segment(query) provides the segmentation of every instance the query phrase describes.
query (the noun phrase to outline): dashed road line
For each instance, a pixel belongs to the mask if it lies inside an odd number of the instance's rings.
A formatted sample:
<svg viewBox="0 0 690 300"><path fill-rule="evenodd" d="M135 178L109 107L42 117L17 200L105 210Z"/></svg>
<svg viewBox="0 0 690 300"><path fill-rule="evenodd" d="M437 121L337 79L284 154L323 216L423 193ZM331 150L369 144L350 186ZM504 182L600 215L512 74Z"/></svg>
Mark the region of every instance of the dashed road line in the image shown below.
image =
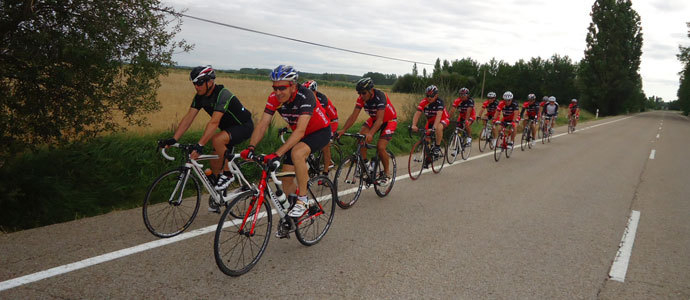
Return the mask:
<svg viewBox="0 0 690 300"><path fill-rule="evenodd" d="M624 282L635 238L636 232L640 217L640 212L633 210L628 221L628 223L625 230L617 253L609 273L609 277L613 280Z"/></svg>

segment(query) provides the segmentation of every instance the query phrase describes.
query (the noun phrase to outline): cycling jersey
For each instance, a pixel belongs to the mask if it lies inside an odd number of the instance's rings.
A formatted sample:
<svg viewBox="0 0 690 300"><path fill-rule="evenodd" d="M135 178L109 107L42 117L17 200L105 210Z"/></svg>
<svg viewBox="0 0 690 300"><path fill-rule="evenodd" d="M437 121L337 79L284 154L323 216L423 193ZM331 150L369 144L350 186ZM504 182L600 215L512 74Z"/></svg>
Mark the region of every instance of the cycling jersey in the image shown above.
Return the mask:
<svg viewBox="0 0 690 300"><path fill-rule="evenodd" d="M320 92L316 91L316 96L322 107L324 108L329 119L332 132L336 131L338 127L338 117L337 110L328 97L324 94Z"/></svg>
<svg viewBox="0 0 690 300"><path fill-rule="evenodd" d="M539 110L539 104L535 102L530 103L529 101L524 103L522 108L520 112L520 117L522 117L525 111L527 111L527 115L530 119L534 119L536 116Z"/></svg>
<svg viewBox="0 0 690 300"><path fill-rule="evenodd" d="M462 98L458 97L458 98L454 100L453 105L459 112L459 115L458 120L465 119L466 117L467 111L471 108L474 108L474 104L474 100L470 97L463 101ZM468 118L475 119L476 115L475 111L473 109L471 114Z"/></svg>
<svg viewBox="0 0 690 300"><path fill-rule="evenodd" d="M268 99L264 112L273 115L277 110L293 131L296 127L298 118L302 115L312 115L306 129L305 136L329 126L330 122L323 107L319 101L317 101L313 91L299 84L296 93L285 103L280 103L273 91Z"/></svg>
<svg viewBox="0 0 690 300"><path fill-rule="evenodd" d="M224 112L218 127L224 130L233 126L241 125L251 121L251 113L245 108L243 106L237 97L222 85L215 85L213 92L209 96L201 95L195 95L192 102L191 107L199 110L203 109L205 111L211 116L215 111Z"/></svg>
<svg viewBox="0 0 690 300"><path fill-rule="evenodd" d="M360 95L356 102L356 108L364 108L371 118L376 118L376 115L379 110L385 110L384 118L383 122L386 122L397 119L397 114L395 109L391 103L386 93L382 91L377 89L373 89L373 94L369 101L364 101Z"/></svg>
<svg viewBox="0 0 690 300"><path fill-rule="evenodd" d="M510 105L506 104L506 101L501 101L497 107L497 111L502 111L503 115L503 121L506 122L513 121L513 115L519 108L518 104L514 101L511 102Z"/></svg>
<svg viewBox="0 0 690 300"><path fill-rule="evenodd" d="M488 119L492 119L499 103L500 102L496 101L487 100L482 104L482 108L485 108L487 111L487 117Z"/></svg>
<svg viewBox="0 0 690 300"><path fill-rule="evenodd" d="M449 116L447 111L444 106L443 100L439 97L436 101L430 102L426 97L421 101L417 108L417 110L424 113L427 118L427 124L434 122L438 112L442 110L442 114L440 122L446 121L443 125L447 125L449 120Z"/></svg>
<svg viewBox="0 0 690 300"><path fill-rule="evenodd" d="M548 103L544 105L544 107L543 112L548 116L554 116L558 114L558 108L559 106L557 102L553 102L555 103L553 104Z"/></svg>
<svg viewBox="0 0 690 300"><path fill-rule="evenodd" d="M577 103L571 103L570 105L569 103L569 108L571 112L571 114L576 114L577 110L579 107Z"/></svg>

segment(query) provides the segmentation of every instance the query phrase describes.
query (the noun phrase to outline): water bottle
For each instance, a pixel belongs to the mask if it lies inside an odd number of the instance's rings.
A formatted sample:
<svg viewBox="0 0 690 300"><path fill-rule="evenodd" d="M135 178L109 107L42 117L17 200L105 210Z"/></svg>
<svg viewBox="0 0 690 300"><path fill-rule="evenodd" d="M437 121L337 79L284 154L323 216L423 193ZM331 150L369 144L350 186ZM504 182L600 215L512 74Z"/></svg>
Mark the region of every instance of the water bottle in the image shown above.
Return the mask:
<svg viewBox="0 0 690 300"><path fill-rule="evenodd" d="M207 167L204 171L205 174L211 183L214 184L216 183L216 179L212 172L212 170L208 168Z"/></svg>
<svg viewBox="0 0 690 300"><path fill-rule="evenodd" d="M277 190L275 194L279 202L284 210L286 210L288 209L290 204L289 203L287 200L287 196L283 192L282 190Z"/></svg>

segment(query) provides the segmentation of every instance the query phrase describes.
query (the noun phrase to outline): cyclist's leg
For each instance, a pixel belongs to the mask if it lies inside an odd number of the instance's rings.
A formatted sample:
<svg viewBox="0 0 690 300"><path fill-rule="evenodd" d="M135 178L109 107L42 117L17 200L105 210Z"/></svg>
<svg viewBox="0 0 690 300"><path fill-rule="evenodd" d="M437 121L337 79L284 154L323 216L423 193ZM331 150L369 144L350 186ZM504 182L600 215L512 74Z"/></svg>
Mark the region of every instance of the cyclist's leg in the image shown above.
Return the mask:
<svg viewBox="0 0 690 300"><path fill-rule="evenodd" d="M514 142L517 131L515 128L516 126L515 121L512 121L508 124L510 124L509 129L511 132L511 141Z"/></svg>
<svg viewBox="0 0 690 300"><path fill-rule="evenodd" d="M222 164L224 159L224 154L226 150L226 145L231 141L230 133L224 130L215 133L212 138L212 142L214 149L215 153L219 158L210 161L211 170L214 175L218 175L221 171L221 169L227 169L227 165L223 168Z"/></svg>
<svg viewBox="0 0 690 300"><path fill-rule="evenodd" d="M369 133L374 122L374 118L369 118L362 126L359 132L359 134L366 135ZM366 147L361 147L360 152L362 159L365 160L367 159L367 151Z"/></svg>
<svg viewBox="0 0 690 300"><path fill-rule="evenodd" d="M329 139L329 143L322 149L323 155L323 167L324 165L323 174L327 174L330 167L332 158L331 157L331 151L330 149L331 143Z"/></svg>
<svg viewBox="0 0 690 300"><path fill-rule="evenodd" d="M254 128L252 120L241 125L233 126L223 129L212 137L212 141L216 155L218 155L220 159L211 161L211 167L213 174L217 174L221 172L221 168L222 166L222 171L230 171L227 164L220 166L224 160L224 154L228 147L232 147L250 138Z"/></svg>
<svg viewBox="0 0 690 300"><path fill-rule="evenodd" d="M533 118L534 122L531 123L531 133L532 131L531 139L535 139L536 135L536 129L537 131L536 125L536 121L537 123L536 117Z"/></svg>
<svg viewBox="0 0 690 300"><path fill-rule="evenodd" d="M443 136L443 131L445 127L445 126L442 119L437 125L434 125L435 132L436 138L436 145L433 146L439 146L442 140Z"/></svg>
<svg viewBox="0 0 690 300"><path fill-rule="evenodd" d="M392 138L394 132L395 132L397 125L397 121L393 120L385 123L381 126L385 126L381 131L379 139L377 143L377 148L378 154L384 167L384 171L388 177L390 173L389 165L390 159L386 150L387 145Z"/></svg>

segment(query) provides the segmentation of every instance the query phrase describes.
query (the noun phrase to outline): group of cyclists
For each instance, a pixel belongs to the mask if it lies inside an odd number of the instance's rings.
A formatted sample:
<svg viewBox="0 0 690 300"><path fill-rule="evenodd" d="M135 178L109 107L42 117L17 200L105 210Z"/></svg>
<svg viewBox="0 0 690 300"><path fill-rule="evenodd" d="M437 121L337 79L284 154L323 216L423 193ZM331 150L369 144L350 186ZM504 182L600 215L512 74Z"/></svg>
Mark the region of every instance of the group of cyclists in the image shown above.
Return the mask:
<svg viewBox="0 0 690 300"><path fill-rule="evenodd" d="M365 143L371 143L376 132L380 133L376 146L383 165L385 174L391 174L386 148L397 128L397 112L386 93L375 87L371 78L362 78L356 84L357 98L352 112L340 130L338 130L338 112L328 97L319 91L316 82L312 80L299 84L297 71L291 66L279 65L270 74L273 91L268 97L263 114L255 127L251 114L234 94L222 85L215 83L215 70L210 66L200 66L191 70L190 77L196 92L188 112L182 119L172 137L158 142L163 147L174 145L188 129L201 108L212 116L190 156L194 160L201 154L206 144L210 141L219 159L211 162L211 178L216 181L215 190L225 190L234 179L227 166L223 166L224 151L249 139L249 146L240 152L242 158L248 159L253 156L256 146L262 139L276 111L284 119L292 131L288 140L274 152L264 156L264 163L272 163L283 158L283 171L295 172L296 184L291 176L284 179L285 193L296 195L297 201L287 215L297 218L306 212L308 172L307 158L311 153L323 150L325 161L324 173L335 166L330 163L330 144L333 139L342 136L356 121L363 108L369 116L358 132L365 136ZM451 124L450 117L457 111L457 126L468 132L466 144L471 144L471 125L476 119L475 104L469 90L463 87L459 91L459 97L453 101L450 114L446 109L444 102L439 95L439 89L433 84L425 90L425 97L421 100L413 117L411 129L418 132L417 122L422 113L428 118L424 130L435 129L436 143L432 151L439 153L444 129ZM534 94L530 94L518 114L519 106L510 91L506 91L499 102L495 92L488 92L486 101L482 104L479 116L484 123L492 121L509 131L513 143L516 133L514 129L526 110L525 127L528 120L537 120L542 116L553 124L558 113L559 106L554 96L545 96L538 104ZM579 111L576 99L572 99L567 117L578 119ZM209 211L220 212L219 203L210 202ZM380 185L386 186L391 179L389 175L381 179ZM498 128L494 128L492 139L494 144ZM534 121L531 126L532 136L536 136ZM366 159L366 148L362 148L362 157Z"/></svg>

